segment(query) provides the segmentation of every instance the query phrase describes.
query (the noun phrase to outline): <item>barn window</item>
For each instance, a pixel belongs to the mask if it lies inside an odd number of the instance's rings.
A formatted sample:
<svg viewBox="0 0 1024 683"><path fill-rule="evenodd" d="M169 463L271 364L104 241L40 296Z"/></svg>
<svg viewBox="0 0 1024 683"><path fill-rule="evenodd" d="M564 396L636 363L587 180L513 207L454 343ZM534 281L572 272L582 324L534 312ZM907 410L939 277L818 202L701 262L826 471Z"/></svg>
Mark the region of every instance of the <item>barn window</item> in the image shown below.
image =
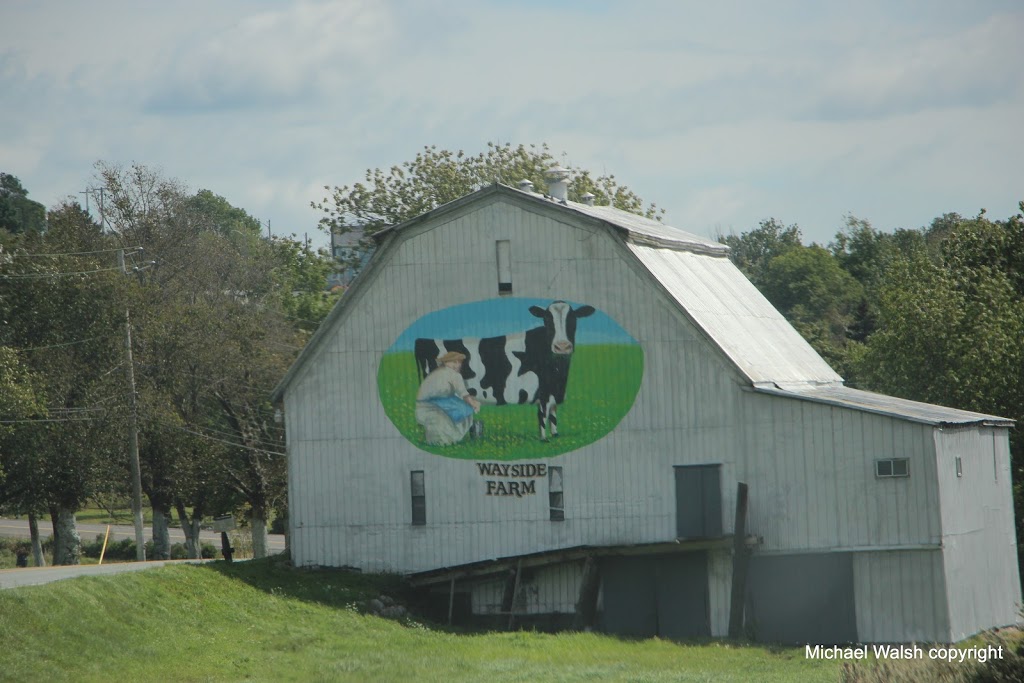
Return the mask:
<svg viewBox="0 0 1024 683"><path fill-rule="evenodd" d="M498 293L502 296L507 296L512 294L511 257L510 240L498 240L496 244L497 272L498 278Z"/></svg>
<svg viewBox="0 0 1024 683"><path fill-rule="evenodd" d="M883 459L875 461L876 469L876 477L882 478L909 477L909 460L905 458L894 458L892 459Z"/></svg>
<svg viewBox="0 0 1024 683"><path fill-rule="evenodd" d="M411 471L412 525L426 525L426 518L425 485L424 471Z"/></svg>
<svg viewBox="0 0 1024 683"><path fill-rule="evenodd" d="M550 520L553 521L564 521L565 517L564 512L563 485L563 472L562 467L548 467Z"/></svg>
<svg viewBox="0 0 1024 683"><path fill-rule="evenodd" d="M959 455L955 459L956 474L958 478L962 478L963 474L962 463L962 459Z"/></svg>

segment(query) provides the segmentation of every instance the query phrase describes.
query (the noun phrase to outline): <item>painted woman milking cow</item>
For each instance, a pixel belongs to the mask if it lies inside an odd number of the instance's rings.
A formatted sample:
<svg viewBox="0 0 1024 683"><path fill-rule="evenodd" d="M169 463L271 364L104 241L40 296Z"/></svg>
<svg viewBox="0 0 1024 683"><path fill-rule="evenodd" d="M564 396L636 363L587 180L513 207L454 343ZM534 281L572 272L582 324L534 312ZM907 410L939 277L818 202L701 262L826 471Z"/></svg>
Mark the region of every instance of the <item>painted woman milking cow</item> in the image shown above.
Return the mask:
<svg viewBox="0 0 1024 683"><path fill-rule="evenodd" d="M539 436L541 442L558 435L557 408L565 399L571 361L575 346L577 321L592 315L596 310L587 304L576 308L564 301L554 301L546 307L529 306L529 313L542 320L543 324L523 332L480 338L439 339L419 338L415 340L414 355L420 377L424 384L437 383L438 373L453 367L449 360L457 358L461 361L458 366L463 385L453 389L464 392L467 404L472 408L474 403L497 405L536 404ZM428 432L432 429L431 416L421 409L430 407L417 405L418 422L422 414L426 423L420 422ZM456 404L451 418L452 422L466 417Z"/></svg>
<svg viewBox="0 0 1024 683"><path fill-rule="evenodd" d="M643 352L638 342L607 314L592 306L564 299L500 297L437 309L412 321L382 356L376 380L382 408L399 433L418 449L451 458L475 460L517 460L552 457L584 447L607 435L631 409L643 376Z"/></svg>

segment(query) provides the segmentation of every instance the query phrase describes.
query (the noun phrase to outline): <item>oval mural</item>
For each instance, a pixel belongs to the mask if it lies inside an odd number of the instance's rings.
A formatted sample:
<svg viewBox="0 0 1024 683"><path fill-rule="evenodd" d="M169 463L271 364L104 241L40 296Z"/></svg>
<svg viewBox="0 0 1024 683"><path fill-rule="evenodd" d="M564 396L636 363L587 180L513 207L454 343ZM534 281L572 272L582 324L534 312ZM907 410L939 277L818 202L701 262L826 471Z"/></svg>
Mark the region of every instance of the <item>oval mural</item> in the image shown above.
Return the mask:
<svg viewBox="0 0 1024 683"><path fill-rule="evenodd" d="M423 316L405 330L383 356L378 372L378 390L385 413L404 437L422 450L449 457L474 460L512 460L556 456L593 443L613 430L632 407L643 377L643 352L641 346L608 315L588 305L549 299L499 298L446 308Z"/></svg>

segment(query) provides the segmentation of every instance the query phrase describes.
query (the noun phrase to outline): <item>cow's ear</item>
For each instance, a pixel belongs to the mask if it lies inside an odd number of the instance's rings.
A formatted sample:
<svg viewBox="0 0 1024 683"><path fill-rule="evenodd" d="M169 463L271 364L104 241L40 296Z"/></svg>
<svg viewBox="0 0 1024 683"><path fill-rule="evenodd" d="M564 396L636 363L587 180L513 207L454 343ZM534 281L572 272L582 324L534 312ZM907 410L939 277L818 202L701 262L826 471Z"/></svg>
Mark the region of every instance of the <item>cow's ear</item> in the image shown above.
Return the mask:
<svg viewBox="0 0 1024 683"><path fill-rule="evenodd" d="M547 310L538 306L531 306L529 309L530 313L536 317L544 318Z"/></svg>
<svg viewBox="0 0 1024 683"><path fill-rule="evenodd" d="M577 308L574 312L576 317L587 317L593 314L595 310L592 306L588 305L584 305Z"/></svg>

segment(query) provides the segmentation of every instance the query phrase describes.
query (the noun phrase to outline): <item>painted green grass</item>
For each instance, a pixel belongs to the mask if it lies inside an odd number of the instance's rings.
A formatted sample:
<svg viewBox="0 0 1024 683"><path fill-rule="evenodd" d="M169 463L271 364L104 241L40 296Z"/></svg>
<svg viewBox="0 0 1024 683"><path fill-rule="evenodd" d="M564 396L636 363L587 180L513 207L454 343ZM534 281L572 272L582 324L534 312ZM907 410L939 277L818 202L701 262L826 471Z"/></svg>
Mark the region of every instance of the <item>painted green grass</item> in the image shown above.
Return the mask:
<svg viewBox="0 0 1024 683"><path fill-rule="evenodd" d="M547 682L641 681L660 682L719 681L836 681L838 664L805 660L802 650L732 645L718 642L684 645L659 640L627 641L595 634L550 635L522 632L466 635L361 615L347 605L384 591L378 577L337 572L309 572L286 569L279 561L179 566L106 577L83 578L0 592L0 679L62 681L358 681Z"/></svg>
<svg viewBox="0 0 1024 683"><path fill-rule="evenodd" d="M415 397L420 383L412 352L387 353L382 360L378 375L378 387L385 412L402 434L421 449L448 457L475 460L511 460L545 458L572 451L596 441L611 432L631 408L639 389L643 373L643 353L640 345L578 345L573 354L565 402L558 407L559 437L542 443L539 439L535 405L483 406L478 417L485 424L484 438L479 440L464 439L461 443L443 447L427 445L423 440L422 429L415 421Z"/></svg>

